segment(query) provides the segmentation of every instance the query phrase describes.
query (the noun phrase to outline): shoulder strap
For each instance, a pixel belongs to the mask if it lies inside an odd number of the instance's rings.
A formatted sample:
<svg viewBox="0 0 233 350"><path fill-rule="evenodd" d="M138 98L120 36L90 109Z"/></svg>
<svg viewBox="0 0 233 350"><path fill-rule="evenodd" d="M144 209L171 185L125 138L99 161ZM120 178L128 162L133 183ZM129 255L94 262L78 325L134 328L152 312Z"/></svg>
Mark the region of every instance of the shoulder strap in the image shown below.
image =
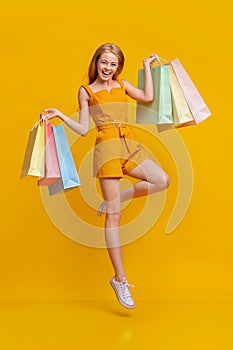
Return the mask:
<svg viewBox="0 0 233 350"><path fill-rule="evenodd" d="M123 80L117 79L116 79L119 84L120 84L121 88L123 88L125 91L126 88L123 82L121 81Z"/></svg>
<svg viewBox="0 0 233 350"><path fill-rule="evenodd" d="M88 93L90 96L91 98L93 94L93 91L91 89L88 84L84 85L81 85Z"/></svg>

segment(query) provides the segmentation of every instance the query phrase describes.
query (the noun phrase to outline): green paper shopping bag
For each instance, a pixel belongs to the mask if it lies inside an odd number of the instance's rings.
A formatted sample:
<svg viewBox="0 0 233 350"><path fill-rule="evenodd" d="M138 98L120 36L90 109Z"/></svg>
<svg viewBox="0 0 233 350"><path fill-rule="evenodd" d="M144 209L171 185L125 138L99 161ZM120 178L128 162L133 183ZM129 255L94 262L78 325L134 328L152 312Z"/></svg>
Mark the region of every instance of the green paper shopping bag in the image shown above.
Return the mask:
<svg viewBox="0 0 233 350"><path fill-rule="evenodd" d="M169 67L166 65L158 65L160 66L151 67L151 72L153 84L154 92L154 98L152 102L137 102L136 119L136 123L149 124L173 124L172 109L172 102L170 84ZM138 72L138 88L143 89L144 87L144 69L140 69Z"/></svg>

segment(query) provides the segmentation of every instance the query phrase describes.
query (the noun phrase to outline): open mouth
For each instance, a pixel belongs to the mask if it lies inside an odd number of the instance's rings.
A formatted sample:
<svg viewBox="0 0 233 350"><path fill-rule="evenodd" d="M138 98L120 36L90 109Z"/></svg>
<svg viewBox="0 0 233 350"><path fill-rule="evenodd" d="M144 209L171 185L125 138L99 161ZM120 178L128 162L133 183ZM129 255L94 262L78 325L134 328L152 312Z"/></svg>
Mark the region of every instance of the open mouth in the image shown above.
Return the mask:
<svg viewBox="0 0 233 350"><path fill-rule="evenodd" d="M102 71L102 73L104 76L108 76L112 73L110 72Z"/></svg>

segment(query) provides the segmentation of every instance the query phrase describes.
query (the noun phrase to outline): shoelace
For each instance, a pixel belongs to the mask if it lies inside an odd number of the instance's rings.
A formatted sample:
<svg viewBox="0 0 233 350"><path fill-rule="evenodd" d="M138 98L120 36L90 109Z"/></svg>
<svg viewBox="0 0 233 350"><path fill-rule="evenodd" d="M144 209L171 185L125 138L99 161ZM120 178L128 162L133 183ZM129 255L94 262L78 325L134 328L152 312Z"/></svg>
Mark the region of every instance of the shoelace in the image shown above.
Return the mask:
<svg viewBox="0 0 233 350"><path fill-rule="evenodd" d="M127 283L129 282L127 281L122 281L121 283L120 281L120 286L122 293L123 297L126 298L131 298L131 294L129 288L133 288L136 286L132 284Z"/></svg>

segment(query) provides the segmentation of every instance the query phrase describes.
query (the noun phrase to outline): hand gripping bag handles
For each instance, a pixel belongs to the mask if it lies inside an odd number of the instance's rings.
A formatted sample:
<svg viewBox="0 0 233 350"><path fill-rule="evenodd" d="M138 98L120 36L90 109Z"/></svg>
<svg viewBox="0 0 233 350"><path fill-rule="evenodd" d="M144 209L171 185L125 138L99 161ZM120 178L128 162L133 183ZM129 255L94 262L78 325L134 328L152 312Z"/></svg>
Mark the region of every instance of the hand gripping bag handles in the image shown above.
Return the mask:
<svg viewBox="0 0 233 350"><path fill-rule="evenodd" d="M53 126L49 123L39 120L33 127L30 133L28 141L23 164L20 179L27 175L36 176L40 178L38 182L39 185L47 185L51 194L58 192L59 187L59 192L65 189L72 188L80 185L80 181L64 130L62 125Z"/></svg>
<svg viewBox="0 0 233 350"><path fill-rule="evenodd" d="M154 101L149 104L144 104L138 103L136 121L138 123L145 123L157 124L158 130L165 130L173 126L177 127L198 124L211 115L211 114L203 99L192 81L178 59L175 59L170 62L166 61L166 64L162 66L160 61L160 67L167 67L169 75L168 79L169 81L170 91L167 89L163 92L168 94L169 101L171 94L172 108L172 122L160 119L160 115L158 107L158 89L162 89L158 84L160 77L157 73L157 77L151 68L154 87ZM144 76L142 70L139 70L139 88L143 88L144 84L140 81L144 81ZM150 109L143 108L139 109L143 105ZM157 83L153 80L157 79ZM153 108L153 111L149 110ZM157 87L157 93L156 90L156 85Z"/></svg>
<svg viewBox="0 0 233 350"><path fill-rule="evenodd" d="M137 123L150 124L173 124L172 109L172 103L169 72L169 67L166 65L162 65L161 61L157 57L158 66L151 66L151 72L153 84L154 92L154 100L151 102L137 102L136 121ZM138 74L138 88L143 89L144 87L144 69L139 69Z"/></svg>

